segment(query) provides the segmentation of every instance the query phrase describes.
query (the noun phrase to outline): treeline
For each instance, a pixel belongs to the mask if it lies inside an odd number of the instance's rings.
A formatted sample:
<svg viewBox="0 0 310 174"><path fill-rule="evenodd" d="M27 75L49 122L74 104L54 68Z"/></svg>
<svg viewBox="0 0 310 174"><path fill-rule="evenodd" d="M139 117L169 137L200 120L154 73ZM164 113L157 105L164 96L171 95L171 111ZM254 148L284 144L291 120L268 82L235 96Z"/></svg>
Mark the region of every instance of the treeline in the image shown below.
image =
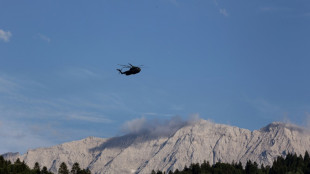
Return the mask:
<svg viewBox="0 0 310 174"><path fill-rule="evenodd" d="M196 163L189 166L190 167L185 166L183 170L179 171L178 169L174 171L169 171L168 174L310 174L310 157L307 151L304 156L293 154L288 154L285 158L280 156L276 158L271 167L262 165L260 166L255 162L248 160L244 168L240 162L231 164L219 162L211 166L210 163L205 161L201 164ZM45 166L41 169L39 163L35 163L34 167L32 169L23 162L18 159L13 163L4 159L1 155L0 158L0 174L53 174L49 172ZM91 174L90 169L81 169L78 163L74 163L70 171L67 166L64 162L59 166L58 174ZM152 170L151 174L166 174L166 172Z"/></svg>
<svg viewBox="0 0 310 174"><path fill-rule="evenodd" d="M196 163L189 166L189 167L185 166L183 170L179 171L178 169L174 171L169 171L168 174L310 174L310 157L308 152L305 152L304 157L300 155L298 156L295 154L288 154L285 158L280 156L276 158L271 167L262 165L260 166L255 162L248 160L244 169L241 163L231 163L233 164L223 163L219 162L211 166L209 163L205 161L201 164ZM166 172L152 170L151 174L166 174Z"/></svg>
<svg viewBox="0 0 310 174"><path fill-rule="evenodd" d="M24 160L22 163L19 158L13 163L4 159L1 155L0 157L0 174L53 174L53 173L48 171L47 167L44 166L42 169L37 161L32 169L26 164L25 164ZM78 163L74 163L70 171L69 170L66 164L67 163L62 162L60 166L58 172L58 174L91 174L90 170L88 169L81 169Z"/></svg>

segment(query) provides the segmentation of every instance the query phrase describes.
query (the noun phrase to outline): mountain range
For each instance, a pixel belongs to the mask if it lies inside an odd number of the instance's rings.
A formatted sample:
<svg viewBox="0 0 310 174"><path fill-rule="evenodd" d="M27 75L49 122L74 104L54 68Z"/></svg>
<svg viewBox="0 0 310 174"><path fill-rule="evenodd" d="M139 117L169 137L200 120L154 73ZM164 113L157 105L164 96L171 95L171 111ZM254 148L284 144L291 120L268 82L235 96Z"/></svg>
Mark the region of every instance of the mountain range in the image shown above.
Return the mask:
<svg viewBox="0 0 310 174"><path fill-rule="evenodd" d="M277 122L272 123L258 130L252 131L228 125L214 123L210 121L200 119L193 122L183 124L173 128L163 134L157 134L151 131L145 131L132 133L117 137L109 138L104 138L90 137L77 141L70 142L50 147L33 149L24 154L14 153L3 154L4 158L8 160L14 161L19 158L31 167L37 162L42 166L46 166L50 171L56 173L61 163L65 162L70 169L75 162L79 163L81 168L89 168L92 173L151 173L152 170L173 171L177 169L181 170L192 163L201 163L205 160L213 164L217 162L241 162L244 166L248 159L259 164L272 165L273 160L278 156L284 156L289 153L303 154L310 149L310 133L307 129L294 125L285 123Z"/></svg>

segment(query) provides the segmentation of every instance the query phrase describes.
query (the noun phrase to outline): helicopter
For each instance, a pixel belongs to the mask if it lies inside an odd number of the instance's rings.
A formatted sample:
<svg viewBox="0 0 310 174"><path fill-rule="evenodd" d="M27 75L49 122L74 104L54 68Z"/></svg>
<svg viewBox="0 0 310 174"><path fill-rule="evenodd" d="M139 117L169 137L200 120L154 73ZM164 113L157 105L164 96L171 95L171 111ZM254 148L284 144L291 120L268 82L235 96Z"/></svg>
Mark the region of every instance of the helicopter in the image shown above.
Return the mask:
<svg viewBox="0 0 310 174"><path fill-rule="evenodd" d="M129 68L129 70L123 72L122 69L116 69L122 74L124 74L128 76L129 75L131 75L139 73L141 70L142 69L138 66L135 66L129 63L128 64L130 65L119 65L122 66L124 68Z"/></svg>

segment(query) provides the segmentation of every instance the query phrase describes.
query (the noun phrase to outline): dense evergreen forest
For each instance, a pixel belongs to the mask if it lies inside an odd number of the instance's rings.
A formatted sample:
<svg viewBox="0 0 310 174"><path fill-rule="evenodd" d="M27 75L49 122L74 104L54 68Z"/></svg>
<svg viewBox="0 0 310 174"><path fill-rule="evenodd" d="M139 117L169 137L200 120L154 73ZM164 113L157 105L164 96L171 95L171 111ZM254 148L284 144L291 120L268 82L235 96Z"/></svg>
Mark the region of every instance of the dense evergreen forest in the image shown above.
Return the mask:
<svg viewBox="0 0 310 174"><path fill-rule="evenodd" d="M177 170L173 172L174 171L170 171L166 174L310 174L310 157L307 151L304 156L293 154L289 154L285 157L277 157L273 163L272 167L262 165L260 166L255 162L248 161L244 168L241 163L231 163L233 164L223 163L219 162L211 166L210 163L205 161L204 163L200 164L196 163L189 166L185 166L182 171ZM53 174L49 172L45 166L41 168L39 163L35 163L32 169L23 162L18 159L13 163L4 159L1 155L0 158L0 174ZM75 162L70 171L65 163L61 163L58 172L60 174L92 174L88 169L80 169L79 164ZM151 174L165 174L165 172L152 170Z"/></svg>
<svg viewBox="0 0 310 174"><path fill-rule="evenodd" d="M211 166L208 161L201 164L195 163L197 164L191 164L188 168L186 165L182 171L177 170L173 172L169 170L168 174L310 174L310 157L307 151L304 156L304 157L293 154L288 154L285 158L281 157L277 157L273 163L272 167L262 165L260 166L255 162L248 161L244 168L241 163L231 163L233 164L221 163L219 162ZM160 171L156 171L152 170L151 174L165 174L165 172Z"/></svg>
<svg viewBox="0 0 310 174"><path fill-rule="evenodd" d="M43 166L41 170L39 163L35 163L34 167L32 169L23 162L22 162L18 159L13 163L4 159L1 155L0 158L0 174L54 174L50 172L49 172L47 168L48 167ZM78 163L74 163L71 170L69 170L66 164L67 163L61 163L61 164L58 171L59 174L91 174L90 170L86 169L80 169L79 165Z"/></svg>

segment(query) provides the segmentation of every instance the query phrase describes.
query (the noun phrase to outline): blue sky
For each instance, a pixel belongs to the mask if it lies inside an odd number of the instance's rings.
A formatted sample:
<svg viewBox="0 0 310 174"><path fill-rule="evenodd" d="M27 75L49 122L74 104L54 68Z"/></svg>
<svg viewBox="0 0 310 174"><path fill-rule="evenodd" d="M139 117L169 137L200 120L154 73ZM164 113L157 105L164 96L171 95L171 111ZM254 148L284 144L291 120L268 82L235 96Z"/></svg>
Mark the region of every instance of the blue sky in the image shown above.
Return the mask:
<svg viewBox="0 0 310 174"><path fill-rule="evenodd" d="M90 136L107 137L122 135L122 126L136 119L153 120L168 120L176 116L186 119L192 115L198 115L204 119L253 130L258 129L273 121L288 121L307 127L310 110L310 33L310 0L256 0L252 1L204 0L187 1L183 0L127 1L66 1L36 0L30 1L0 0L0 134L1 138L0 153L12 151L24 152L30 148L49 146ZM145 65L140 73L133 76L122 76L116 70L118 64Z"/></svg>

